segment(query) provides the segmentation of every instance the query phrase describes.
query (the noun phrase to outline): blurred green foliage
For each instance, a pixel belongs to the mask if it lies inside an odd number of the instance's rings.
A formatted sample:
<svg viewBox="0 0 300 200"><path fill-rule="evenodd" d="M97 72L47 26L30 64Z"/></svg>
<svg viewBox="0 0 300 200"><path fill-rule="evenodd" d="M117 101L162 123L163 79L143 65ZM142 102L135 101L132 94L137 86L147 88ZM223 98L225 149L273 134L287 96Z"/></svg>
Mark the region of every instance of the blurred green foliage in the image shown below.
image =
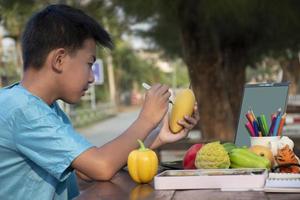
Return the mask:
<svg viewBox="0 0 300 200"><path fill-rule="evenodd" d="M0 0L0 21L2 26L6 29L6 33L5 37L9 37L15 40L16 45L17 63L12 63L2 62L0 69L0 74L7 79L6 84L16 81L20 75L20 69L22 64L20 52L20 42L22 31L27 21L33 13L49 4L58 3L64 3L81 9L94 18L108 30L114 42L115 48L111 53L106 49L99 47L97 53L97 57L103 59L105 77L105 81L103 85L96 85L96 99L99 101L109 101L109 91L107 77L107 58L108 54L112 54L117 92L120 93L132 90L135 84L139 85L143 82L150 82L148 83L160 82L171 85L172 83L172 75L162 72L154 61L143 58L132 48L130 44L122 39L122 34L131 34L129 27L130 25L126 18L122 17L122 13L109 1L82 1L60 0L45 1L39 0L12 0L8 1L4 0ZM180 75L182 79L178 80L178 85L182 85L185 80L186 82L188 76L187 71L181 71Z"/></svg>

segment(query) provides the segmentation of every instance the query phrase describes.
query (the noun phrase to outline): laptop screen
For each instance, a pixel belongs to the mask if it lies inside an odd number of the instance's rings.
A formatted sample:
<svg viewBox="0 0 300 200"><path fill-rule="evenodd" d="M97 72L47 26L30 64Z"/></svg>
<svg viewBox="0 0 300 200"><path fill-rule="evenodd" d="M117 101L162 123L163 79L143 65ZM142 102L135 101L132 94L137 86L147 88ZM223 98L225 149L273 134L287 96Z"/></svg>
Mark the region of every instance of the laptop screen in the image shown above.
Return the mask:
<svg viewBox="0 0 300 200"><path fill-rule="evenodd" d="M257 117L258 115L264 114L266 118L269 127L271 123L271 114L275 112L280 108L283 113L286 109L286 105L288 94L288 89L289 83L263 83L261 84L246 84L244 88L244 92L243 97L238 124L237 130L235 138L235 144L238 146L250 146L250 136L245 126L247 119L245 115L251 108Z"/></svg>

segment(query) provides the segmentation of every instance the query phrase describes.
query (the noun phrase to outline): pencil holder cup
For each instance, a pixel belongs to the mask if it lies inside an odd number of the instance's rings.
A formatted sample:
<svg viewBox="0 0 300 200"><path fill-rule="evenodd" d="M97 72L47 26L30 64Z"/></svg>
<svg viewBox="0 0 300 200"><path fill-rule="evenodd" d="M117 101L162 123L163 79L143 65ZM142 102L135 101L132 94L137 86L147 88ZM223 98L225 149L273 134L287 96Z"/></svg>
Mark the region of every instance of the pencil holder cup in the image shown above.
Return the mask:
<svg viewBox="0 0 300 200"><path fill-rule="evenodd" d="M278 146L277 144L280 139L280 136L267 136L263 137L252 137L250 138L250 142L251 146L258 145L264 146L268 148L272 151L273 155L276 155L277 153Z"/></svg>

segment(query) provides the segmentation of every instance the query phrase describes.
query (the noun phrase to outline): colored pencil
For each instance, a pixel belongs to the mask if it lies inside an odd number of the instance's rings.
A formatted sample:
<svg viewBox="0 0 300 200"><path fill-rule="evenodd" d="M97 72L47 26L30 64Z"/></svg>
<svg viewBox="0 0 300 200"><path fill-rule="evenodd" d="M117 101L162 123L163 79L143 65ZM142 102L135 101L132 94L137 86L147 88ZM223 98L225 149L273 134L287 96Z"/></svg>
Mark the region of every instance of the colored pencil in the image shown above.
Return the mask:
<svg viewBox="0 0 300 200"><path fill-rule="evenodd" d="M259 125L259 129L261 132L263 137L264 136L265 136L264 130L263 129L263 125L261 119L260 115L259 117L258 115L257 120Z"/></svg>
<svg viewBox="0 0 300 200"><path fill-rule="evenodd" d="M278 134L280 123L282 116L280 113L276 118L275 127L274 126L273 136L277 136Z"/></svg>
<svg viewBox="0 0 300 200"><path fill-rule="evenodd" d="M253 125L254 131L256 136L259 136L259 126L257 121L255 120L253 121Z"/></svg>
<svg viewBox="0 0 300 200"><path fill-rule="evenodd" d="M274 112L271 116L271 124L268 134L268 136L272 136L273 134L274 129L276 121L276 115Z"/></svg>
<svg viewBox="0 0 300 200"><path fill-rule="evenodd" d="M249 111L246 113L246 117L250 123L253 123L254 119L250 112Z"/></svg>
<svg viewBox="0 0 300 200"><path fill-rule="evenodd" d="M255 133L253 128L250 122L247 122L245 125L247 130L248 130L249 133L251 137L255 137Z"/></svg>
<svg viewBox="0 0 300 200"><path fill-rule="evenodd" d="M263 126L263 132L265 136L266 136L269 131L269 128L267 123L266 118L264 114L261 115L261 119Z"/></svg>
<svg viewBox="0 0 300 200"><path fill-rule="evenodd" d="M255 120L257 120L255 115L252 109L253 108L250 108L250 112L254 119Z"/></svg>
<svg viewBox="0 0 300 200"><path fill-rule="evenodd" d="M282 135L283 126L284 126L286 118L286 114L287 113L283 114L280 122L278 131L277 135L280 136Z"/></svg>

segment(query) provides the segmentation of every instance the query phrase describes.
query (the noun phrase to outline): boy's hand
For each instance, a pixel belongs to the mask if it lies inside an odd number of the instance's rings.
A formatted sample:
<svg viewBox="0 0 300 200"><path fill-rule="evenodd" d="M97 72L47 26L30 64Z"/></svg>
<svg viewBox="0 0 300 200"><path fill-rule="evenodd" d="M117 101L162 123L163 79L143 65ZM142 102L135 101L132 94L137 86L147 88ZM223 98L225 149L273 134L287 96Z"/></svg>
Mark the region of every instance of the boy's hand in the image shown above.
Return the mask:
<svg viewBox="0 0 300 200"><path fill-rule="evenodd" d="M197 107L197 104L195 104L194 109L194 111L191 117L186 116L184 120L177 122L184 127L181 131L175 134L171 132L171 131L169 128L169 119L168 115L165 116L163 121L163 125L157 137L154 141L151 146L151 148L157 148L157 147L167 143L170 143L175 142L187 136L189 132L198 122L200 118L199 115Z"/></svg>
<svg viewBox="0 0 300 200"><path fill-rule="evenodd" d="M168 86L159 84L154 84L146 93L144 103L141 112L139 116L139 118L148 122L154 127L158 125L158 124L166 113L168 109L169 98L171 94L170 94Z"/></svg>

